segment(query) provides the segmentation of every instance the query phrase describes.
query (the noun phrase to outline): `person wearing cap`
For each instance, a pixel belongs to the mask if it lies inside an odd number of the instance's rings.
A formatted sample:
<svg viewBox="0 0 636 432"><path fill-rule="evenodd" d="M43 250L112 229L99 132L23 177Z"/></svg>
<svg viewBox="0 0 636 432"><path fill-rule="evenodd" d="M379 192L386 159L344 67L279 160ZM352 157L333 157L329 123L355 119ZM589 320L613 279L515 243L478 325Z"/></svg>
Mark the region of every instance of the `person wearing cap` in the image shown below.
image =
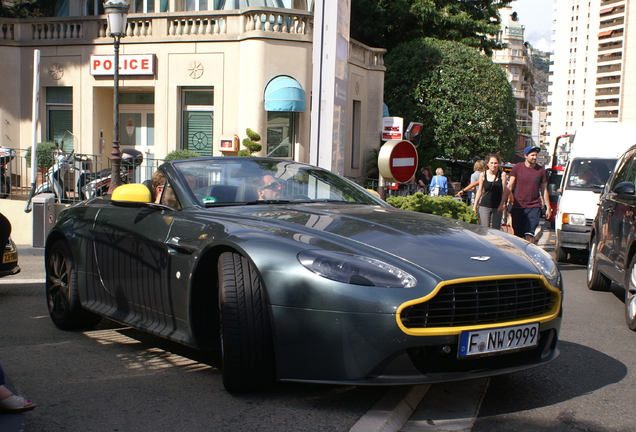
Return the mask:
<svg viewBox="0 0 636 432"><path fill-rule="evenodd" d="M544 204L550 202L547 189L547 175L545 169L537 163L537 156L541 149L536 146L529 146L524 149L525 161L514 166L509 176L508 188L510 193L514 194L514 201L511 213L513 229L516 236L524 238L533 244L535 240L535 232L539 226L541 211ZM546 219L550 217L552 211L549 204L546 209Z"/></svg>

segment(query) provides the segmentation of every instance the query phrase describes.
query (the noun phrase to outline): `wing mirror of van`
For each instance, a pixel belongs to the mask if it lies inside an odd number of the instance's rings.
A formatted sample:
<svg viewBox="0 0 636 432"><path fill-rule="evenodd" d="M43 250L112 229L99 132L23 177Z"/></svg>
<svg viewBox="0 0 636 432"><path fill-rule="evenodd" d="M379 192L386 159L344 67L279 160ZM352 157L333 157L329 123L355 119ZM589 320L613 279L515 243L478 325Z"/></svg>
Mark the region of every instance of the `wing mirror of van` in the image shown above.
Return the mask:
<svg viewBox="0 0 636 432"><path fill-rule="evenodd" d="M613 192L618 194L629 195L634 195L636 191L636 188L633 182L625 181L627 182L622 182L617 184L613 189Z"/></svg>
<svg viewBox="0 0 636 432"><path fill-rule="evenodd" d="M548 184L548 192L550 196L558 195L560 192L560 190L558 189L556 184Z"/></svg>

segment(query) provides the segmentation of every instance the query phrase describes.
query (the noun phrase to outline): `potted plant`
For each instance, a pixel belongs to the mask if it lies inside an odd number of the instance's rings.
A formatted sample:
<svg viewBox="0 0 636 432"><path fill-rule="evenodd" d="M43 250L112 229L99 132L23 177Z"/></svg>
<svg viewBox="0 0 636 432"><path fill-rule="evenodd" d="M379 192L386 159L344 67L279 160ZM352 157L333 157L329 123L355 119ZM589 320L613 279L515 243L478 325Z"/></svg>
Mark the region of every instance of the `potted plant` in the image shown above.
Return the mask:
<svg viewBox="0 0 636 432"><path fill-rule="evenodd" d="M53 166L54 162L53 151L57 149L57 147L54 142L48 141L46 142L42 142L37 145L37 162L39 170L46 172L49 168ZM25 156L26 160L27 167L31 167L31 154L32 148L31 146L27 148Z"/></svg>

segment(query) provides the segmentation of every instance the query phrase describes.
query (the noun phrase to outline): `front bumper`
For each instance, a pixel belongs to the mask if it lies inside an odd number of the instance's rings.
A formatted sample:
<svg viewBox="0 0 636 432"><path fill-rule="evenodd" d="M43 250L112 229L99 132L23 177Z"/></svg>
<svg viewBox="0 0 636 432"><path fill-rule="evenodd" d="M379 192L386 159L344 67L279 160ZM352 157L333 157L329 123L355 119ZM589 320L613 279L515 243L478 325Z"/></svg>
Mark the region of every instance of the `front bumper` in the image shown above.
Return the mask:
<svg viewBox="0 0 636 432"><path fill-rule="evenodd" d="M575 226L567 224L564 224L561 230L557 230L558 242L559 246L563 248L568 248L582 250L588 250L591 230L591 226Z"/></svg>
<svg viewBox="0 0 636 432"><path fill-rule="evenodd" d="M561 320L561 315L539 325L540 338L538 347L519 351L466 359L457 359L459 335L425 336L415 336L406 334L397 326L395 314L365 314L301 309L273 306L272 310L275 335L277 373L279 380L359 385L398 384L419 384L475 378L502 374L534 367L554 360L559 354L557 343Z"/></svg>

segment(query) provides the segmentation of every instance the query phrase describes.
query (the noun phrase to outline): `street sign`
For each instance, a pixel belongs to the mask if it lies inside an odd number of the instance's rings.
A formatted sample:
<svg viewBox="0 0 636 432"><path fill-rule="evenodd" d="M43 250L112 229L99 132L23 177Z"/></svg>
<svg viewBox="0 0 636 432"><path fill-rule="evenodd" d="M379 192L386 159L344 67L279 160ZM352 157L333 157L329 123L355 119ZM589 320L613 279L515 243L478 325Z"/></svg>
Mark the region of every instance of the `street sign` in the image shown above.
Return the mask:
<svg viewBox="0 0 636 432"><path fill-rule="evenodd" d="M406 183L415 175L418 164L418 156L416 148L410 141L404 140L388 140L380 149L378 160L378 165L381 176L390 182Z"/></svg>

